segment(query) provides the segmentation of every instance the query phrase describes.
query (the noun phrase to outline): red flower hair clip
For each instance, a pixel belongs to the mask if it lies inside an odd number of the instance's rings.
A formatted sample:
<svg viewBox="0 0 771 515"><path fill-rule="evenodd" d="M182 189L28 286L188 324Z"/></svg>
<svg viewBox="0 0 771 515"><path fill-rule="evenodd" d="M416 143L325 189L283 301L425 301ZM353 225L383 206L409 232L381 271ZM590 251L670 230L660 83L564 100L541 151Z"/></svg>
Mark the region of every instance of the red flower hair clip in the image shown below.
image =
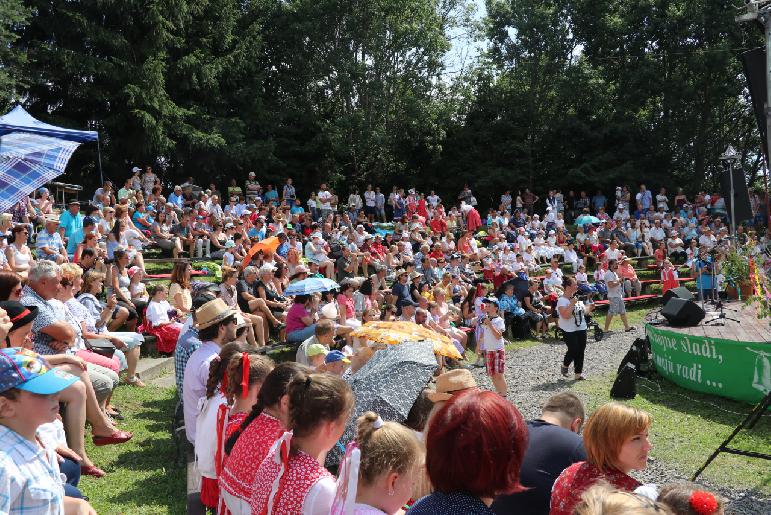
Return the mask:
<svg viewBox="0 0 771 515"><path fill-rule="evenodd" d="M689 503L692 509L701 515L709 515L715 513L719 506L718 501L712 493L705 491L697 490L692 493L689 500Z"/></svg>

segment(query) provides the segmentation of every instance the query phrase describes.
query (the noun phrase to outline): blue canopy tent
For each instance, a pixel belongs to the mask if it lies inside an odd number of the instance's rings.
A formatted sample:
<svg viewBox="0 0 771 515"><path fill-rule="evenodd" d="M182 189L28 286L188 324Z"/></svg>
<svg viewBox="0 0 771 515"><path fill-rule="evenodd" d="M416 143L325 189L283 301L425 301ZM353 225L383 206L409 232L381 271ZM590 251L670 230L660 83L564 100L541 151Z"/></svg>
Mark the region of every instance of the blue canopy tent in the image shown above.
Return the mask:
<svg viewBox="0 0 771 515"><path fill-rule="evenodd" d="M81 143L95 141L99 143L97 131L84 131L58 127L35 119L22 106L17 106L12 110L0 118L0 212L6 211L26 195L63 173L67 163L72 154ZM101 175L101 158L99 157L100 177Z"/></svg>

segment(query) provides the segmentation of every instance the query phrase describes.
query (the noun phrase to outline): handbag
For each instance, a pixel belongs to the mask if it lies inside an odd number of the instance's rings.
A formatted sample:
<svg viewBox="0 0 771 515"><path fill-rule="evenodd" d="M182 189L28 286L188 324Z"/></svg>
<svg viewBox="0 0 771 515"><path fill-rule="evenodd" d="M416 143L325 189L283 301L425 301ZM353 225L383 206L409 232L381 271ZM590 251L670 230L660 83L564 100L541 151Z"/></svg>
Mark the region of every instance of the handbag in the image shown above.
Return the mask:
<svg viewBox="0 0 771 515"><path fill-rule="evenodd" d="M109 340L101 338L96 339L85 339L85 344L87 349L95 353L105 357L112 358L115 352L116 348Z"/></svg>

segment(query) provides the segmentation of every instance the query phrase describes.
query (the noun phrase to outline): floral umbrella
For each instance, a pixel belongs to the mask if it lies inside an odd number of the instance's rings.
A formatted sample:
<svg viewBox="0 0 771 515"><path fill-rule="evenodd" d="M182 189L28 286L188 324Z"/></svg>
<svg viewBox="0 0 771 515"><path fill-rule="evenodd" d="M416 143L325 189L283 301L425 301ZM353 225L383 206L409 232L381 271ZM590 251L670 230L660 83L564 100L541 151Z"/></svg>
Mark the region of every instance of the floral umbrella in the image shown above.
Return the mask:
<svg viewBox="0 0 771 515"><path fill-rule="evenodd" d="M434 352L439 355L454 359L462 359L461 355L450 338L420 325L410 322L398 321L394 322L382 321L373 321L365 324L351 333L352 336L390 345L395 345L410 341L426 341L432 343Z"/></svg>

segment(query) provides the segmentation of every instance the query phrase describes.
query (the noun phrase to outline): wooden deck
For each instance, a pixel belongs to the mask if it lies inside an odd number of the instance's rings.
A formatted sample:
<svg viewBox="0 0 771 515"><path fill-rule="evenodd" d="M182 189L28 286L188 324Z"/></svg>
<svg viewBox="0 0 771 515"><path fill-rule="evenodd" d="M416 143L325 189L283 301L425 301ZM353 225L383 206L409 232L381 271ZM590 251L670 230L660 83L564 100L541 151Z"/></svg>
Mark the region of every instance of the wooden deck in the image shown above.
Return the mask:
<svg viewBox="0 0 771 515"><path fill-rule="evenodd" d="M717 338L745 342L771 343L771 326L768 319L758 319L756 306L747 306L742 302L733 301L725 303L724 308L726 319L708 323L711 320L717 318L718 312L713 304L705 303L706 317L697 327L668 327L666 323L658 326L667 330L699 337ZM729 319L739 320L738 322ZM721 325L725 321L725 326Z"/></svg>

